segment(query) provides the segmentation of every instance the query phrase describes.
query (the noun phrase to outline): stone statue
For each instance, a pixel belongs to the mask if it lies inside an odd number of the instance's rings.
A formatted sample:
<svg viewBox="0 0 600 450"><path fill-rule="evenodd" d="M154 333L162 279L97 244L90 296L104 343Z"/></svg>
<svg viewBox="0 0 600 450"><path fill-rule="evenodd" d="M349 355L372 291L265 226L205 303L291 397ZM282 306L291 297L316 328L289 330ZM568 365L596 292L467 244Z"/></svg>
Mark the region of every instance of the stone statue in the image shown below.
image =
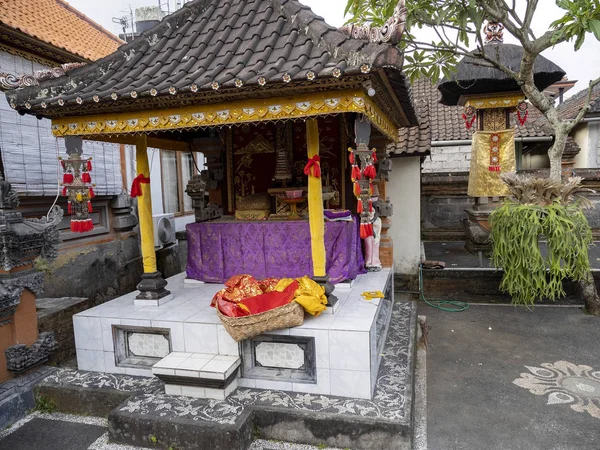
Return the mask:
<svg viewBox="0 0 600 450"><path fill-rule="evenodd" d="M381 238L382 222L381 218L376 214L374 209L370 214L370 219L373 226L373 236L367 237L365 240L365 266L368 271L378 271L382 270L382 264L379 257L380 243Z"/></svg>

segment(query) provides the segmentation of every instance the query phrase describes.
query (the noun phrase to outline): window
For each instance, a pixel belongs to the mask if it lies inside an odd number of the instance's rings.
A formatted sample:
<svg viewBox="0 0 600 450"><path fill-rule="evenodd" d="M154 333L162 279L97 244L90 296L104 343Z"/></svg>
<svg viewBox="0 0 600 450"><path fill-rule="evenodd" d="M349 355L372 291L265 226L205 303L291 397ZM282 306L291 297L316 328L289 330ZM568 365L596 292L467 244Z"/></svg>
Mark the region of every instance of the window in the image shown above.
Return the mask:
<svg viewBox="0 0 600 450"><path fill-rule="evenodd" d="M181 215L193 212L192 203L192 199L185 192L189 180L198 173L196 168L201 166L203 159L202 153L185 153L173 151L161 150L161 157L162 184L163 196L163 208L165 213L172 213L176 215Z"/></svg>

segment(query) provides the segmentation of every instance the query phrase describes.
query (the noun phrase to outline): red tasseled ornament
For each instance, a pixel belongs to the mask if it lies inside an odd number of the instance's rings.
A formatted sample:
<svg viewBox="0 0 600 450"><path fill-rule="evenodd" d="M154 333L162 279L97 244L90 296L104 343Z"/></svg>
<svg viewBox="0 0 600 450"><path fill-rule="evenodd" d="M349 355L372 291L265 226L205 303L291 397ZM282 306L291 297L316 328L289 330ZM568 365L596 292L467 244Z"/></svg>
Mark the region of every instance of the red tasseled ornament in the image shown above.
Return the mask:
<svg viewBox="0 0 600 450"><path fill-rule="evenodd" d="M74 181L74 177L73 174L69 173L65 173L63 176L63 184L70 184Z"/></svg>
<svg viewBox="0 0 600 450"><path fill-rule="evenodd" d="M368 164L366 168L363 171L364 178L373 179L376 177L376 171L374 166L372 165L374 164Z"/></svg>
<svg viewBox="0 0 600 450"><path fill-rule="evenodd" d="M372 155L373 162L377 162L377 157L376 152L377 151L373 150Z"/></svg>
<svg viewBox="0 0 600 450"><path fill-rule="evenodd" d="M369 212L373 212L373 206L372 201L369 201Z"/></svg>
<svg viewBox="0 0 600 450"><path fill-rule="evenodd" d="M66 167L64 160L61 160L60 162L63 169L63 171Z"/></svg>
<svg viewBox="0 0 600 450"><path fill-rule="evenodd" d="M83 172L81 176L82 182L87 183L91 183L91 177L89 173L90 172Z"/></svg>
<svg viewBox="0 0 600 450"><path fill-rule="evenodd" d="M92 205L90 201L88 201L87 204L87 208L89 213L92 213L93 211Z"/></svg>
<svg viewBox="0 0 600 450"><path fill-rule="evenodd" d="M65 185L62 190L62 196L67 196L67 188Z"/></svg>
<svg viewBox="0 0 600 450"><path fill-rule="evenodd" d="M88 160L87 163L87 170L88 172L92 171L92 165L91 160Z"/></svg>
<svg viewBox="0 0 600 450"><path fill-rule="evenodd" d="M353 191L354 195L358 198L360 196L361 190L360 185L358 182L354 182L353 185Z"/></svg>
<svg viewBox="0 0 600 450"><path fill-rule="evenodd" d="M89 187L89 194L90 198L94 198L95 196L95 195L94 191L92 187Z"/></svg>
<svg viewBox="0 0 600 450"><path fill-rule="evenodd" d="M84 232L85 232L93 230L93 223L91 219L88 219L82 222L84 222L83 226L84 230Z"/></svg>
<svg viewBox="0 0 600 450"><path fill-rule="evenodd" d="M373 236L373 227L371 223L361 223L360 226L360 237L363 239Z"/></svg>
<svg viewBox="0 0 600 450"><path fill-rule="evenodd" d="M359 165L352 165L351 175L351 179L354 181L362 179L361 178L361 172L359 167L357 166Z"/></svg>
<svg viewBox="0 0 600 450"><path fill-rule="evenodd" d="M68 201L68 214L72 214L72 205L71 201Z"/></svg>
<svg viewBox="0 0 600 450"><path fill-rule="evenodd" d="M353 152L350 152L349 155L349 161L351 165L354 165L355 161L355 157Z"/></svg>
<svg viewBox="0 0 600 450"><path fill-rule="evenodd" d="M363 212L363 205L362 200L359 199L357 205L357 213L360 214Z"/></svg>

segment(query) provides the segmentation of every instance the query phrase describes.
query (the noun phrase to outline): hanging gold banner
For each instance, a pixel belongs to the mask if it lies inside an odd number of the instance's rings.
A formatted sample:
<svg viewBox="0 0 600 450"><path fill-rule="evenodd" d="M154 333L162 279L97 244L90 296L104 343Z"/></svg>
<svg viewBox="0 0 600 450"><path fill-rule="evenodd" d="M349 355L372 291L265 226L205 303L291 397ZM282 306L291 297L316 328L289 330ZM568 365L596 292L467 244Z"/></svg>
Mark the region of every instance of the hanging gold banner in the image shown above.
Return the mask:
<svg viewBox="0 0 600 450"><path fill-rule="evenodd" d="M515 144L515 133L513 129L498 131L478 131L473 134L470 173L468 187L468 195L474 197L508 196L509 190L505 183L499 177L503 173L516 171ZM499 170L495 169L499 166Z"/></svg>

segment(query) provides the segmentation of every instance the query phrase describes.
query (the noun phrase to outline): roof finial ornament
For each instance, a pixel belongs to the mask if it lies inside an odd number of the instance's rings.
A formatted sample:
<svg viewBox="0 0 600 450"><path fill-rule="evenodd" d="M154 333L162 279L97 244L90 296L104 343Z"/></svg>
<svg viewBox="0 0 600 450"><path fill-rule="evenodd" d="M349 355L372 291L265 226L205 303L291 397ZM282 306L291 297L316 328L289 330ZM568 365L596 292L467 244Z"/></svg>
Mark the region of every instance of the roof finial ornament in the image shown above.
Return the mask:
<svg viewBox="0 0 600 450"><path fill-rule="evenodd" d="M505 27L502 23L493 21L489 19L486 25L485 25L483 30L485 34L485 44L490 44L503 43L503 31Z"/></svg>
<svg viewBox="0 0 600 450"><path fill-rule="evenodd" d="M399 0L395 8L392 16L381 27L372 26L369 24L349 24L342 27L341 31L347 34L354 39L368 40L373 43L388 43L392 45L396 45L400 42L405 29L406 23L407 10L405 0Z"/></svg>

